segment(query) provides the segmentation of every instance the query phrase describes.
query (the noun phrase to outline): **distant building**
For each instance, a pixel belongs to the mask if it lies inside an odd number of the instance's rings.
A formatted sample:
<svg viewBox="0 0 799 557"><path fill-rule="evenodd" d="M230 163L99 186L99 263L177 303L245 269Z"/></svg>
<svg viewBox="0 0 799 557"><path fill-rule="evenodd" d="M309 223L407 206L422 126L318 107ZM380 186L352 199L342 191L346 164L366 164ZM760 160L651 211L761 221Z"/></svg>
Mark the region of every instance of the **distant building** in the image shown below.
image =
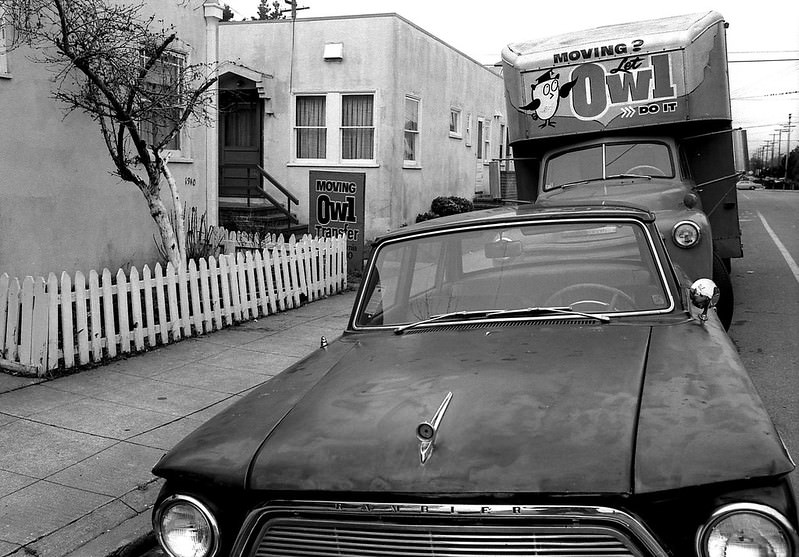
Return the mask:
<svg viewBox="0 0 799 557"><path fill-rule="evenodd" d="M220 24L220 198L222 209L241 200L246 166L258 164L300 200L295 212L306 223L315 209L309 188L311 177L324 172L365 174L365 237L371 238L390 229L414 222L417 214L427 211L434 196L455 195L467 198L489 193L489 162L505 155L504 85L496 67L485 67L397 14L374 15L266 21L228 22ZM267 182L265 188L279 200L283 195Z"/></svg>

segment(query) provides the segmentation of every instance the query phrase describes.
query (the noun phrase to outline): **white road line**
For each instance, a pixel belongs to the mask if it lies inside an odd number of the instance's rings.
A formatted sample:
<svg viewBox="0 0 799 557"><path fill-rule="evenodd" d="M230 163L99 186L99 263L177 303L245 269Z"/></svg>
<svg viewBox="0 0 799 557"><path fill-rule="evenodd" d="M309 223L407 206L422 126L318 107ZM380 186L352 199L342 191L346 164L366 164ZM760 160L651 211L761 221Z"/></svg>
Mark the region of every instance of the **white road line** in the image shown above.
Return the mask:
<svg viewBox="0 0 799 557"><path fill-rule="evenodd" d="M799 267L784 245L779 239L762 214L758 211L757 213L765 228L788 265L798 284L799 282Z"/></svg>

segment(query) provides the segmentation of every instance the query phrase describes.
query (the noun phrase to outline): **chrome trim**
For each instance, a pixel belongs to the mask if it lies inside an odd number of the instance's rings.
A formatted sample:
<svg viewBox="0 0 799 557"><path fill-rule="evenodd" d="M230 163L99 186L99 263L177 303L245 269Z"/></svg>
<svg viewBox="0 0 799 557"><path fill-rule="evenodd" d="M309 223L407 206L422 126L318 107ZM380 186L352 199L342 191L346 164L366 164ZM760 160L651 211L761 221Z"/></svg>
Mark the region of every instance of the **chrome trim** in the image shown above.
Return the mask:
<svg viewBox="0 0 799 557"><path fill-rule="evenodd" d="M705 541L711 529L723 519L733 514L748 513L760 515L770 520L783 530L790 545L788 556L796 555L799 548L799 536L796 531L785 516L775 509L767 505L745 502L725 505L715 510L707 521L697 531L695 543L696 554L702 557L708 557L705 548Z"/></svg>
<svg viewBox="0 0 799 557"><path fill-rule="evenodd" d="M673 243L681 249L690 249L698 245L702 238L702 234L701 227L697 223L692 220L683 220L676 223L672 226L671 234ZM676 239L676 232L677 228L683 224L687 224L692 226L696 230L697 236L696 242L688 246L681 245Z"/></svg>
<svg viewBox="0 0 799 557"><path fill-rule="evenodd" d="M629 535L652 557L670 557L667 552L638 518L624 511L604 506L536 505L453 504L348 502L322 501L278 501L270 501L264 506L254 510L246 517L230 556L246 557L244 551L255 542L265 521L272 515L288 514L295 517L303 513L316 514L329 514L344 519L367 515L367 514L403 517L419 516L440 518L477 516L488 517L509 517L533 519L589 520L619 528L621 534Z"/></svg>
<svg viewBox="0 0 799 557"><path fill-rule="evenodd" d="M421 464L424 464L429 458L433 451L435 441L441 421L444 415L452 398L452 392L448 392L444 399L430 421L425 421L419 424L416 429L417 437L420 443L419 449L420 453Z"/></svg>
<svg viewBox="0 0 799 557"><path fill-rule="evenodd" d="M566 218L545 218L537 219L509 218L503 214L501 222L484 222L478 225L472 225L461 223L454 223L451 228L438 229L420 232L386 240L377 245L369 260L367 269L362 281L363 286L368 284L375 269L374 262L378 253L385 246L407 240L467 231L514 226L569 223L615 223L622 222L635 224L642 228L646 236L664 290L668 297L668 307L657 310L649 310L620 312L608 314L613 317L619 317L649 315L658 315L670 313L676 309L675 294L671 290L662 259L653 239L646 221L639 218L627 216L578 216ZM395 330L399 324L375 326L359 326L356 321L366 303L363 289L358 292L351 321L351 331ZM457 321L447 322L447 326L461 323L490 322L498 323L511 319L499 317L482 320ZM558 316L549 316L514 318L521 321L533 322L539 320L558 318ZM423 325L418 328L435 327L441 325L435 322L428 325ZM574 319L574 316L564 316L563 320ZM678 290L680 282L675 279ZM666 246L664 245L664 251L668 257Z"/></svg>
<svg viewBox="0 0 799 557"><path fill-rule="evenodd" d="M184 502L196 507L206 519L209 523L213 536L213 540L210 552L203 557L214 557L219 550L220 534L218 524L214 516L210 511L207 506L197 499L188 495L174 494L164 499L159 505L153 514L152 522L155 533L160 546L170 557L178 557L169 550L164 542L161 527L161 519L165 510L177 502Z"/></svg>

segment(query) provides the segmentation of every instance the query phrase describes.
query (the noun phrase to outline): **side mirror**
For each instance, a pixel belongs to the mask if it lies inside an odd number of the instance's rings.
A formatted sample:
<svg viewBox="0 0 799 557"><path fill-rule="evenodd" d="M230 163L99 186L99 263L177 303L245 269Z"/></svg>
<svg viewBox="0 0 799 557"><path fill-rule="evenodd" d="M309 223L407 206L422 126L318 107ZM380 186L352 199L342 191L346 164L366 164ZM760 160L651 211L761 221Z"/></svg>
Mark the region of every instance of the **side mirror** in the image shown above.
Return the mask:
<svg viewBox="0 0 799 557"><path fill-rule="evenodd" d="M484 249L485 257L491 259L502 259L518 257L522 254L522 245L520 241L516 241L505 238L501 238L493 242L485 244Z"/></svg>
<svg viewBox="0 0 799 557"><path fill-rule="evenodd" d="M691 303L696 307L703 310L699 317L702 322L707 321L707 311L717 306L720 296L720 291L716 284L710 279L703 278L695 281L691 286L689 291Z"/></svg>

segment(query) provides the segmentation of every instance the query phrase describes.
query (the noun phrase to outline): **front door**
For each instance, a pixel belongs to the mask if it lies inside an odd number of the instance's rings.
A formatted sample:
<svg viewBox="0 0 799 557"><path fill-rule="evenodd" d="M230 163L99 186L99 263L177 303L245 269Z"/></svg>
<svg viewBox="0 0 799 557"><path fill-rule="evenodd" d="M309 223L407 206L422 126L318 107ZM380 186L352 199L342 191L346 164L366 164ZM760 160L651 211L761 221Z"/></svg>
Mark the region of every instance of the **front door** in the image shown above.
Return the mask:
<svg viewBox="0 0 799 557"><path fill-rule="evenodd" d="M260 178L256 165L262 165L263 109L263 101L259 98L253 83L253 88L221 88L220 92L219 139L220 198L249 198L257 196L257 190Z"/></svg>

